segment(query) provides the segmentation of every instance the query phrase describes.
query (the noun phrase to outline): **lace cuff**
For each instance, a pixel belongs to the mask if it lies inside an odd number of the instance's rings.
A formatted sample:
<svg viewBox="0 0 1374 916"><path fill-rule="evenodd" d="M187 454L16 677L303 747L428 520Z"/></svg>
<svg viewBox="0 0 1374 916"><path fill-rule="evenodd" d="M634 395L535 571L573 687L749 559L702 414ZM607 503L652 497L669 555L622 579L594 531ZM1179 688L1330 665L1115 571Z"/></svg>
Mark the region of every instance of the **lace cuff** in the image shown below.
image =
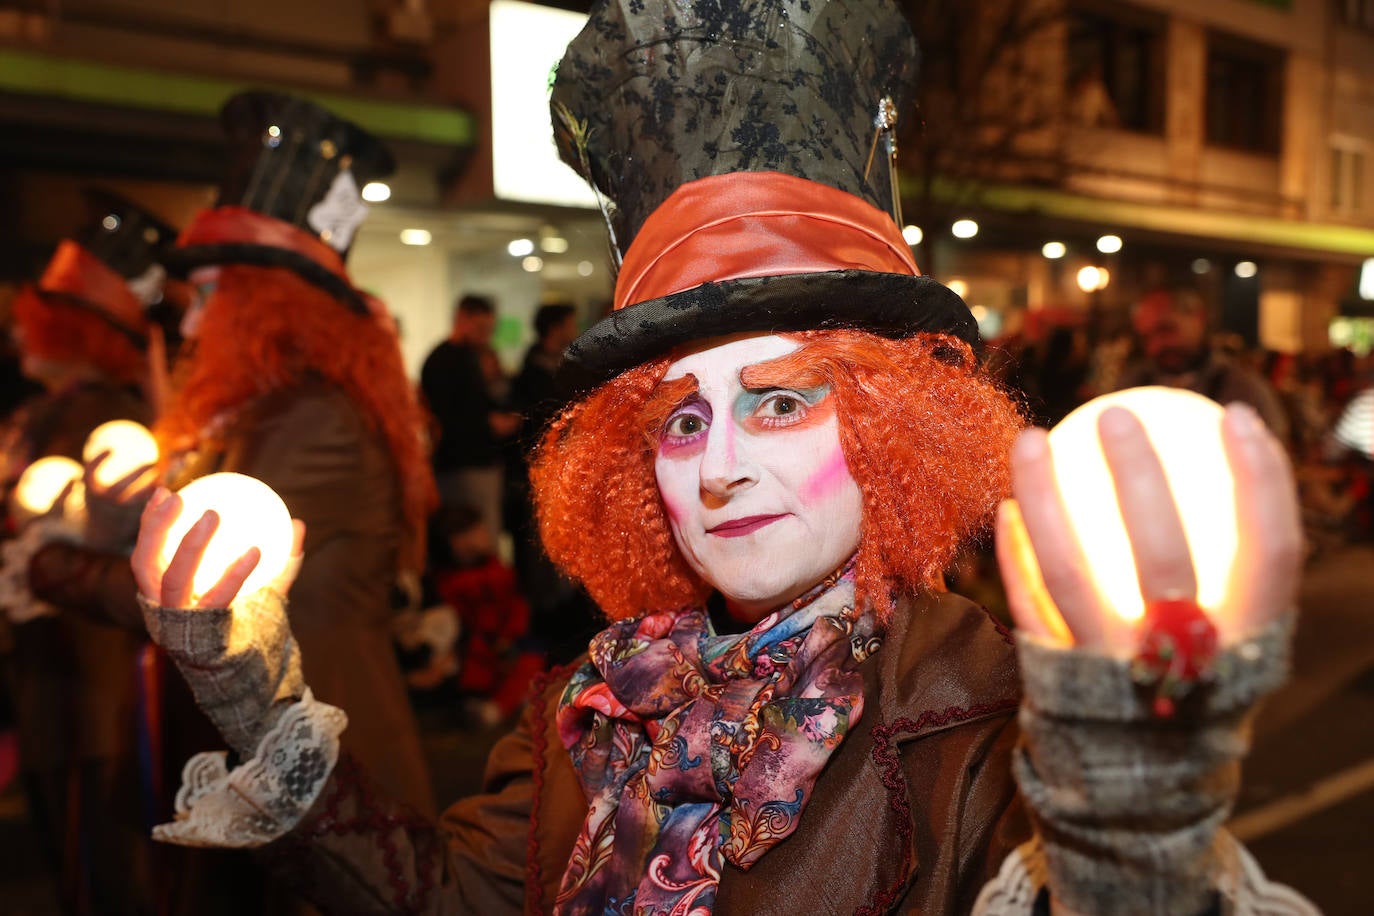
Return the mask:
<svg viewBox="0 0 1374 916"><path fill-rule="evenodd" d="M1222 903L1220 912L1239 916L1321 916L1316 907L1289 887L1269 881L1248 851L1228 833L1221 831L1214 842L1215 863L1214 888ZM972 911L973 916L1028 916L1048 883L1048 873L1043 846L1037 838L1020 846L1006 858L997 876L982 889Z"/></svg>
<svg viewBox="0 0 1374 916"><path fill-rule="evenodd" d="M80 523L56 513L34 519L25 526L18 537L7 542L0 549L0 608L12 623L19 624L42 617L55 616L60 610L57 606L41 600L34 595L30 587L29 572L33 557L47 545L56 541L78 543L81 537Z"/></svg>
<svg viewBox="0 0 1374 916"><path fill-rule="evenodd" d="M228 771L225 752L200 753L187 762L175 801L175 821L154 828L153 838L160 841L185 846L231 848L256 848L280 838L300 822L318 798L340 756L339 737L348 723L344 711L315 700L307 687L302 698L287 708L259 744L255 757Z"/></svg>

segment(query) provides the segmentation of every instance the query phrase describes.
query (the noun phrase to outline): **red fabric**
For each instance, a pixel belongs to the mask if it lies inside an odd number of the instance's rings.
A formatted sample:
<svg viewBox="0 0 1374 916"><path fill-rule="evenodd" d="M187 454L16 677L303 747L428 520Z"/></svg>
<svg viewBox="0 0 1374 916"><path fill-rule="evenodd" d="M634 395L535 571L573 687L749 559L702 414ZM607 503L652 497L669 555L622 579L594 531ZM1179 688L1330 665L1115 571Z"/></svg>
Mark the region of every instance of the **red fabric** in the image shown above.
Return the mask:
<svg viewBox="0 0 1374 916"><path fill-rule="evenodd" d="M226 244L252 244L288 250L318 264L348 282L348 277L342 260L338 253L317 237L296 226L247 208L235 206L224 206L200 212L182 232L177 241L178 248Z"/></svg>
<svg viewBox="0 0 1374 916"><path fill-rule="evenodd" d="M699 179L681 186L649 216L625 256L616 285L615 309L689 289L710 281L852 269L910 275L920 274L909 248L891 217L856 196L816 182L775 172L736 172Z"/></svg>
<svg viewBox="0 0 1374 916"><path fill-rule="evenodd" d="M71 240L63 240L58 246L36 288L43 293L71 296L101 310L111 318L135 332L141 332L145 322L142 305L130 289L125 278L79 244Z"/></svg>
<svg viewBox="0 0 1374 916"><path fill-rule="evenodd" d="M540 653L516 648L516 642L528 634L530 615L528 605L519 591L513 571L494 556L480 565L451 571L438 576L437 586L441 599L458 613L463 625L462 661L457 684L461 691L485 696L494 701L503 714L510 716L524 699L532 681L544 668L544 659Z"/></svg>

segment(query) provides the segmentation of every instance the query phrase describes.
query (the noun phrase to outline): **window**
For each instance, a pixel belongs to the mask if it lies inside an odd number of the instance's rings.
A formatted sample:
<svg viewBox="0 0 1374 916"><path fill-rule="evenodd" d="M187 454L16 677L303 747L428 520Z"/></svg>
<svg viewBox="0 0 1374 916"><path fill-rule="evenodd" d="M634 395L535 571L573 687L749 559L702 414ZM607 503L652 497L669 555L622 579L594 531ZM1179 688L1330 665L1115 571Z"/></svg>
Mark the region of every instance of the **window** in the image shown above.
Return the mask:
<svg viewBox="0 0 1374 916"><path fill-rule="evenodd" d="M1330 205L1333 212L1351 216L1364 212L1366 144L1357 140L1345 138L1334 138L1331 143Z"/></svg>
<svg viewBox="0 0 1374 916"><path fill-rule="evenodd" d="M1374 0L1334 0L1337 20L1345 25L1370 31L1374 31Z"/></svg>
<svg viewBox="0 0 1374 916"><path fill-rule="evenodd" d="M1066 105L1071 121L1084 126L1116 127L1150 133L1163 132L1165 87L1164 70L1164 19L1153 14L1134 10L1123 3L1075 6L1069 11L1068 30Z"/></svg>
<svg viewBox="0 0 1374 916"><path fill-rule="evenodd" d="M1250 152L1277 155L1280 150L1284 79L1283 75L1284 59L1282 51L1228 35L1214 33L1209 36L1206 78L1206 139L1209 144Z"/></svg>

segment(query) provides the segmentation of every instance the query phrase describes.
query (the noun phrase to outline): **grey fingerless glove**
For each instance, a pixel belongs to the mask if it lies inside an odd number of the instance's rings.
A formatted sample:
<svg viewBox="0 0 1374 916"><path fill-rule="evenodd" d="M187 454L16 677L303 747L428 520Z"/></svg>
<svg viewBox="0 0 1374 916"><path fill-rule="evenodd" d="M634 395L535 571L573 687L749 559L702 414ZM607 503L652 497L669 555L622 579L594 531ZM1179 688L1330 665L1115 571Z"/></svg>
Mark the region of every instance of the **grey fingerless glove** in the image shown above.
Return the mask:
<svg viewBox="0 0 1374 916"><path fill-rule="evenodd" d="M1210 681L1200 684L1180 703L1173 719L1158 719L1151 712L1152 695L1132 682L1129 660L1046 646L1018 633L1017 643L1025 694L1019 718L1024 737L1014 759L1014 772L1044 847L1052 896L1076 912L1098 914L1188 914L1205 912L1213 901L1218 864L1215 840L1239 790L1240 761L1250 748L1249 716L1257 700L1279 686L1287 676L1293 619L1291 614L1216 657Z"/></svg>
<svg viewBox="0 0 1374 916"><path fill-rule="evenodd" d="M260 740L287 707L302 696L305 688L297 645L291 632L283 598L266 588L238 600L232 609L171 609L139 598L150 635L176 663L198 703L233 750L246 760L255 754Z"/></svg>

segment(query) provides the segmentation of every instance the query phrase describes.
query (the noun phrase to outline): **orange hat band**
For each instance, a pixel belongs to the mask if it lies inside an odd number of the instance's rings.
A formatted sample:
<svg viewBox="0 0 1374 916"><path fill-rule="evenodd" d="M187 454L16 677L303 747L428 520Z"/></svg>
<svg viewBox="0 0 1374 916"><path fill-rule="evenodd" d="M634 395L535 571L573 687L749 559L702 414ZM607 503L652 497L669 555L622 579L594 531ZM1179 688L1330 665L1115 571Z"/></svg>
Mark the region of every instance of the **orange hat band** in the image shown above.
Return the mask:
<svg viewBox="0 0 1374 916"><path fill-rule="evenodd" d="M248 208L236 206L222 206L200 212L179 236L176 247L182 249L203 246L226 245L250 245L287 250L315 263L347 282L347 273L342 259L336 251L318 238L298 227Z"/></svg>
<svg viewBox="0 0 1374 916"><path fill-rule="evenodd" d="M890 216L856 196L824 184L776 172L735 172L699 179L682 185L647 218L625 256L615 288L615 309L690 289L707 282L839 270L855 270L908 275L920 275L908 246Z"/></svg>
<svg viewBox="0 0 1374 916"><path fill-rule="evenodd" d="M130 288L126 279L78 243L69 239L60 242L37 285L38 292L78 301L84 306L100 313L109 320L125 328L131 333L138 333L146 322L143 306Z"/></svg>

